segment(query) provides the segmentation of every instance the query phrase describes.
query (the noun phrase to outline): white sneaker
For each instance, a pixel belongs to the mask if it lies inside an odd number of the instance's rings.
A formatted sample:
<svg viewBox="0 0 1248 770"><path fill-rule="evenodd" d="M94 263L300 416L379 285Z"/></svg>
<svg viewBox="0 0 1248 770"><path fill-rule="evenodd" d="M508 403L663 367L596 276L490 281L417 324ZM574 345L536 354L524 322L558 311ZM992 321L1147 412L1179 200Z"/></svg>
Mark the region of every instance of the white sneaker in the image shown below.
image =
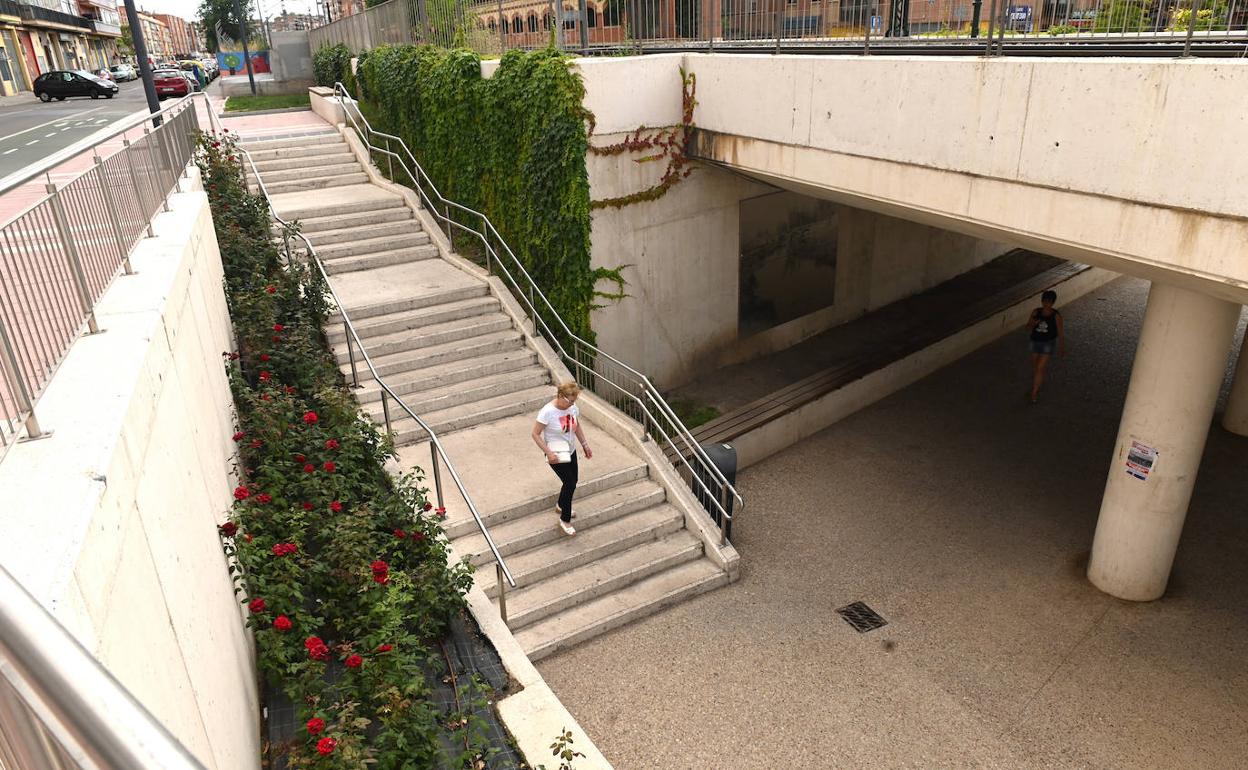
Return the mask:
<svg viewBox="0 0 1248 770"><path fill-rule="evenodd" d="M565 535L572 536L576 534L576 529L572 526L570 522L566 522L561 519L559 521L559 525Z"/></svg>

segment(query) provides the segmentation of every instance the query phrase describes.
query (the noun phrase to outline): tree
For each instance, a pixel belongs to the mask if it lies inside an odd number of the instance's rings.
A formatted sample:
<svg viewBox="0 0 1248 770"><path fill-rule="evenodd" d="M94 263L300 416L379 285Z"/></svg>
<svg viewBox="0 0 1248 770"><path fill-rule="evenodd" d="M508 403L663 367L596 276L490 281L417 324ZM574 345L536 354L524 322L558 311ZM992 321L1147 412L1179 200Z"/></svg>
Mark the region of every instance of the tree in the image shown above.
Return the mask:
<svg viewBox="0 0 1248 770"><path fill-rule="evenodd" d="M135 52L133 37L131 30L129 26L124 26L121 35L117 42L117 48L120 55L124 57L131 58L134 56Z"/></svg>
<svg viewBox="0 0 1248 770"><path fill-rule="evenodd" d="M241 24L235 15L235 0L202 0L199 9L199 19L203 25L205 41L209 51L216 53L222 49L217 38L217 29L218 21L223 34L239 42L243 39L245 24ZM246 20L254 14L253 0L238 0Z"/></svg>

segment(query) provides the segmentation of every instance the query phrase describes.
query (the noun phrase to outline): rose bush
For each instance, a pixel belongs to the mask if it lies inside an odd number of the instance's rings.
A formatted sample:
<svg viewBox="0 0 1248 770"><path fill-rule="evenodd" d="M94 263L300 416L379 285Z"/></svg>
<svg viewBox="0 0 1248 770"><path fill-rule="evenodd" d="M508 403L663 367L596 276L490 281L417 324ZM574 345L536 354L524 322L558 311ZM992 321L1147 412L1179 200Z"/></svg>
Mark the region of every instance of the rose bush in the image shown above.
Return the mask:
<svg viewBox="0 0 1248 770"><path fill-rule="evenodd" d="M269 747L271 755L283 754L287 768L381 768L470 767L488 753L483 729L461 721L472 714L442 711L431 699L430 672L441 670L438 646L472 579L467 564L453 564L418 470L394 480L383 467L395 455L391 444L364 415L345 386L321 330L330 309L322 276L302 260L285 261L280 244L291 232L280 233L275 243L265 200L249 194L239 165L236 139L229 135L200 137L197 155L225 268L225 288L239 349L223 353L237 412L238 478L233 508L219 530L240 601L247 606L246 623L254 635L260 674L294 704L301 729L289 742ZM438 734L458 724L455 741L464 751L452 755Z"/></svg>

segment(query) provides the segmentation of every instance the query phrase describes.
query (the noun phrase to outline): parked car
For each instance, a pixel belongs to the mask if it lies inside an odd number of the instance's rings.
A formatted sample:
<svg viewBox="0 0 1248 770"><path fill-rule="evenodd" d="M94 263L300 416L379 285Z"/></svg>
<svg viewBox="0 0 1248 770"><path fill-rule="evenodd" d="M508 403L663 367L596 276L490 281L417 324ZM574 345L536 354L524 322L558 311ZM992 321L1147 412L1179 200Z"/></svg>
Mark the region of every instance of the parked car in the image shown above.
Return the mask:
<svg viewBox="0 0 1248 770"><path fill-rule="evenodd" d="M105 68L101 68L91 73L100 78L111 82L115 82L115 79L109 69Z"/></svg>
<svg viewBox="0 0 1248 770"><path fill-rule="evenodd" d="M121 82L132 81L138 79L138 74L134 66L127 64L120 64L110 67L113 81Z"/></svg>
<svg viewBox="0 0 1248 770"><path fill-rule="evenodd" d="M42 102L49 102L54 98L59 101L71 96L89 96L95 100L102 96L110 99L119 91L118 84L83 70L68 71L54 70L41 75L34 81L33 92Z"/></svg>
<svg viewBox="0 0 1248 770"><path fill-rule="evenodd" d="M190 86L192 91L197 92L201 90L201 85L193 72L183 70L179 70Z"/></svg>
<svg viewBox="0 0 1248 770"><path fill-rule="evenodd" d="M214 59L203 59L199 61L203 65L209 81L215 80L220 74L218 65Z"/></svg>
<svg viewBox="0 0 1248 770"><path fill-rule="evenodd" d="M192 89L190 83L181 70L175 69L159 69L153 72L153 80L159 100L171 97L180 97L189 95Z"/></svg>

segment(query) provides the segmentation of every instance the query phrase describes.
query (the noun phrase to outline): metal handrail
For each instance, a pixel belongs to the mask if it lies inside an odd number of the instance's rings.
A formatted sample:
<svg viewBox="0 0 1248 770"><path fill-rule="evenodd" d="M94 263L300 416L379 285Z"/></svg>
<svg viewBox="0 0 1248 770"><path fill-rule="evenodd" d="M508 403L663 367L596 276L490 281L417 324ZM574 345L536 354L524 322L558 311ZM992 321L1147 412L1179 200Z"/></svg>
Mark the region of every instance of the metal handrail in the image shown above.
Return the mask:
<svg viewBox="0 0 1248 770"><path fill-rule="evenodd" d="M16 769L75 768L96 770L204 770L204 766L115 677L4 568L0 566L0 727L0 766Z"/></svg>
<svg viewBox="0 0 1248 770"><path fill-rule="evenodd" d="M374 130L354 99L341 82L335 82L335 92L351 125L370 151L386 155L389 162L398 161L432 216L442 221L453 249L452 227L477 236L486 250L487 270L492 273L496 263L511 284L513 294L527 309L536 334L545 337L565 361L593 378L601 378L629 399L644 417L643 427L656 429L688 470L691 484L697 483L702 489L702 502L715 506L713 515L721 530L721 543L727 543L733 518L726 504L730 494L740 509L744 509L744 500L690 433L666 401L645 375L581 338L570 329L486 215L443 197L401 137ZM549 316L555 320L566 338L594 358L595 366L591 367L567 351L559 335L551 330L537 304L539 298ZM631 387L612 380L599 365L604 360L632 379ZM481 221L482 229L476 230L453 219L449 212L453 208ZM524 287L517 281L490 242L491 233L514 268L523 277ZM684 451L655 417L655 412L665 420L684 446ZM712 492L704 479L709 476L719 484L719 493ZM405 154L407 161L391 149L390 140L395 141ZM373 135L387 141L384 149L373 144ZM686 454L700 465L695 469ZM432 191L432 196L425 191L424 184Z"/></svg>
<svg viewBox="0 0 1248 770"><path fill-rule="evenodd" d="M365 364L380 388L384 418L387 432L392 432L388 398L393 398L398 405L430 437L432 474L439 511L445 511L445 501L439 465L440 456L493 556L496 567L496 583L499 589L499 609L502 620L507 623L506 586L516 587L516 582L506 563L440 439L430 426L396 394L380 375L348 314L345 304L340 300L329 279L329 275L312 242L300 231L280 216L274 207L260 173L249 151L240 144L237 149L246 160L259 189L265 200L272 218L288 233L292 231L305 244L308 255L316 266L334 303L342 317L352 375L352 387L360 387L357 367L352 339L358 348ZM284 239L287 260L292 259L289 241Z"/></svg>

